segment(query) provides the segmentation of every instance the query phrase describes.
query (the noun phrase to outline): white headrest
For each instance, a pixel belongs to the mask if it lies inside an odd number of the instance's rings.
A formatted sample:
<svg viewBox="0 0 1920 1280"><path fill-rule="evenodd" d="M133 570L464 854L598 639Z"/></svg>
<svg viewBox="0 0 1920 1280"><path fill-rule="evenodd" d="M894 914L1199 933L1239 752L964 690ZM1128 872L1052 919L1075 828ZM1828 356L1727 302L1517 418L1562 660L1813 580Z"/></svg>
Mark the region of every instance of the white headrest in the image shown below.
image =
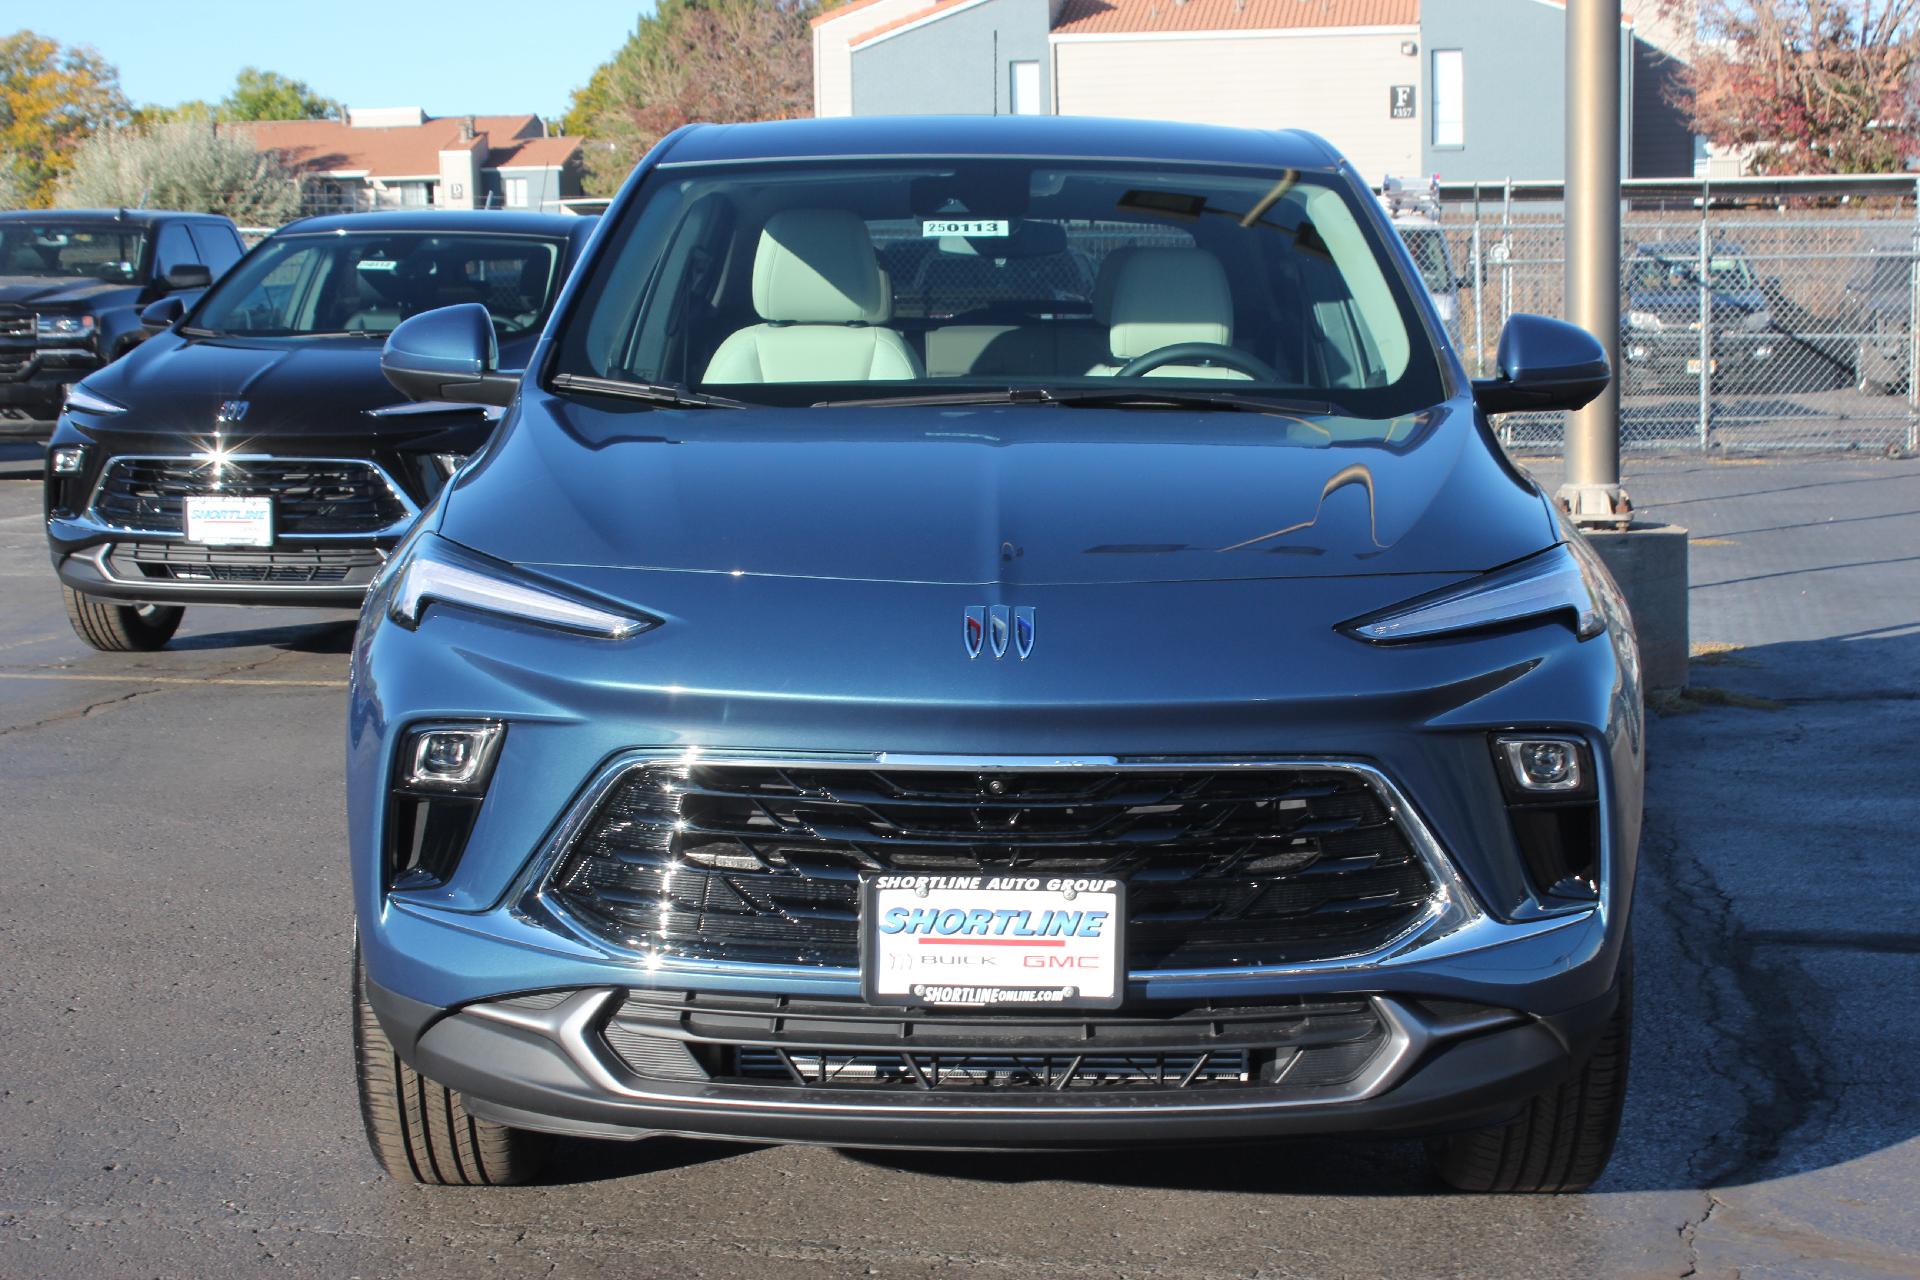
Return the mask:
<svg viewBox="0 0 1920 1280"><path fill-rule="evenodd" d="M1128 258L1138 251L1138 246L1122 246L1111 251L1102 261L1096 277L1091 298L1092 317L1097 324L1107 325L1112 324L1112 304L1121 270Z"/></svg>
<svg viewBox="0 0 1920 1280"><path fill-rule="evenodd" d="M1212 253L1196 248L1141 248L1131 249L1116 269L1108 311L1109 347L1112 358L1122 362L1175 343L1202 342L1226 345L1231 343L1233 306L1226 273Z"/></svg>
<svg viewBox="0 0 1920 1280"><path fill-rule="evenodd" d="M866 224L852 212L841 210L786 210L770 216L762 231L756 253L753 278L753 305L762 319L772 322L836 324L877 323L891 309Z"/></svg>

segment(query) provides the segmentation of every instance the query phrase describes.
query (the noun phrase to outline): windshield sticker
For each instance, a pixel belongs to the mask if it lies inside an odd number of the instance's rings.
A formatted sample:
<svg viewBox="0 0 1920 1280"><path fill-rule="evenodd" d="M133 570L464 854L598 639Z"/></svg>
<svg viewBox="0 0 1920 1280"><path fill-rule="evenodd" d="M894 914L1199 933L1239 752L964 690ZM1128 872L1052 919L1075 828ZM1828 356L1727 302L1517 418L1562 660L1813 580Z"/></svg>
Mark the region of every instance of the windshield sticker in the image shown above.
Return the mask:
<svg viewBox="0 0 1920 1280"><path fill-rule="evenodd" d="M1009 222L1005 220L940 219L923 221L923 238L962 237L997 237L1004 238L1010 235Z"/></svg>
<svg viewBox="0 0 1920 1280"><path fill-rule="evenodd" d="M355 264L360 271L392 271L397 269L398 260L364 259Z"/></svg>

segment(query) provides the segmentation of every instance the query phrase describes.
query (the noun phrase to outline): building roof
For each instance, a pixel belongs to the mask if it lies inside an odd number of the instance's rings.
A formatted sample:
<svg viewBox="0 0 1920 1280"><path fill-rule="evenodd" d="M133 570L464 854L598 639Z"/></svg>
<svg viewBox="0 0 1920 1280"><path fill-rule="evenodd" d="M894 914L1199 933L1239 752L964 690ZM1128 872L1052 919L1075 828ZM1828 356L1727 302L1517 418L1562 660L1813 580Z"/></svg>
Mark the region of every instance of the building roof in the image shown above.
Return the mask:
<svg viewBox="0 0 1920 1280"><path fill-rule="evenodd" d="M665 165L880 156L919 157L1002 156L1081 158L1092 157L1309 169L1327 169L1339 159L1329 145L1311 134L1291 130L1271 131L1160 121L1050 116L856 116L720 125L695 125L673 135L656 162Z"/></svg>
<svg viewBox="0 0 1920 1280"><path fill-rule="evenodd" d="M1419 19L1419 0L1065 0L1052 29L1055 35L1127 34L1172 32L1417 26Z"/></svg>
<svg viewBox="0 0 1920 1280"><path fill-rule="evenodd" d="M947 11L968 5L975 0L935 0L930 4L918 8L851 38L848 43L850 47L856 47L902 27L927 19L944 15Z"/></svg>
<svg viewBox="0 0 1920 1280"><path fill-rule="evenodd" d="M487 166L494 168L517 167L562 167L583 147L582 139L578 137L553 136L523 139L504 148L494 147L486 161Z"/></svg>
<svg viewBox="0 0 1920 1280"><path fill-rule="evenodd" d="M467 117L438 117L414 126L357 127L335 120L267 121L225 127L249 133L258 149L280 151L297 167L323 172L363 173L372 178L397 178L439 174L439 152L469 146L461 138ZM492 151L516 151L521 142L539 138L542 128L539 118L532 114L472 117L475 134ZM578 139L567 139L574 147Z"/></svg>

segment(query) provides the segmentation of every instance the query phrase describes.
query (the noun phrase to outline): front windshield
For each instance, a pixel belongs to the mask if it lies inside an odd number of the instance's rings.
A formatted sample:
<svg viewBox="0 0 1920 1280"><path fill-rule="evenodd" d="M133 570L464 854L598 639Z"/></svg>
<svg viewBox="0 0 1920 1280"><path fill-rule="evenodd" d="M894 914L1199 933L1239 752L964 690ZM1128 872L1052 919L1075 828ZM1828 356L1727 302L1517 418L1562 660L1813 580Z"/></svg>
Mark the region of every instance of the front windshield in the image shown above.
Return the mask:
<svg viewBox="0 0 1920 1280"><path fill-rule="evenodd" d="M625 212L560 335L557 374L677 387L754 403L802 405L1029 387L1084 398L1095 393L1211 394L1322 402L1355 416L1382 419L1414 412L1443 398L1438 362L1379 237L1343 183L1330 173L1189 168L1158 163L990 159L660 166Z"/></svg>
<svg viewBox="0 0 1920 1280"><path fill-rule="evenodd" d="M343 233L292 233L274 237L220 280L190 322L190 333L262 337L360 335L381 337L411 315L459 303L476 302L487 306L499 338L510 339L538 330L559 282L563 248L558 240L510 235L386 231Z"/></svg>
<svg viewBox="0 0 1920 1280"><path fill-rule="evenodd" d="M1629 285L1630 290L1653 292L1697 290L1702 279L1698 254L1677 246L1672 252L1649 250L1634 262ZM1716 291L1749 292L1755 288L1752 272L1745 257L1724 254L1710 257L1707 277Z"/></svg>
<svg viewBox="0 0 1920 1280"><path fill-rule="evenodd" d="M138 229L103 228L69 223L8 221L0 225L0 276L13 277L99 280L112 283L134 283L139 281L146 234Z"/></svg>

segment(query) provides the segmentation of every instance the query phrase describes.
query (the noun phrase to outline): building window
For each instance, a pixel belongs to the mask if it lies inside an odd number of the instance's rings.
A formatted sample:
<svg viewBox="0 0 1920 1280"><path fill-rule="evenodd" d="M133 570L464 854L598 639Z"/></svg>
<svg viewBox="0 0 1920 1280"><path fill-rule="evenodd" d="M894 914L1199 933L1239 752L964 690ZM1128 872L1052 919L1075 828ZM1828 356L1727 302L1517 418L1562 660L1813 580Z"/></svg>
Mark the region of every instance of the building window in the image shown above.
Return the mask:
<svg viewBox="0 0 1920 1280"><path fill-rule="evenodd" d="M1009 102L1010 113L1016 115L1042 114L1039 66L1038 61L1014 61L1010 63Z"/></svg>
<svg viewBox="0 0 1920 1280"><path fill-rule="evenodd" d="M1464 56L1462 50L1438 50L1433 53L1432 66L1433 75L1432 94L1433 143L1436 147L1463 147L1465 143L1464 96Z"/></svg>
<svg viewBox="0 0 1920 1280"><path fill-rule="evenodd" d="M504 180L505 203L508 208L526 208L529 202L529 179L510 177Z"/></svg>

